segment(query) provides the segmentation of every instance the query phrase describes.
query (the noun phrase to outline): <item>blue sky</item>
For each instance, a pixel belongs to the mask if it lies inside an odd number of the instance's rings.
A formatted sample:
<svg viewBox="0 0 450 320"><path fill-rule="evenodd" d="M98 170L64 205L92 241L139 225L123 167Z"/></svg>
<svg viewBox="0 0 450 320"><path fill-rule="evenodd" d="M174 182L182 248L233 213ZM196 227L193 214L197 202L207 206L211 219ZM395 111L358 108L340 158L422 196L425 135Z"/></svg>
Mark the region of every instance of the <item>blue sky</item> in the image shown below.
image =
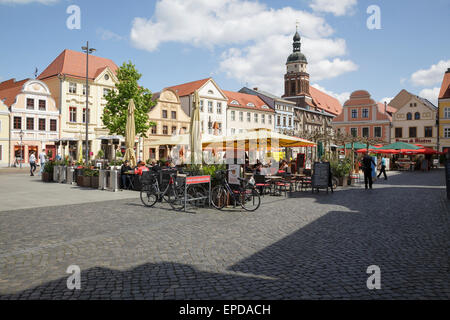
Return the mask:
<svg viewBox="0 0 450 320"><path fill-rule="evenodd" d="M344 101L348 94L359 89L368 90L376 100L395 96L402 88L430 99L435 104L443 74L450 65L450 44L448 40L450 0L417 1L413 0L293 0L281 1L207 0L115 1L97 0L93 1L43 0L0 0L0 37L1 41L0 82L12 78L21 79L33 76L35 66L41 71L64 49L79 50L87 39L98 50L96 54L113 60L119 65L130 59L143 75L141 84L155 92L165 87L212 76L224 90L238 90L245 84L281 94L286 60L292 49L292 39L297 19L302 39L302 50L308 58L311 83ZM65 26L69 15L65 12L69 5L78 5L81 11L81 30L70 30ZM370 5L378 5L381 13L381 29L369 30L365 24L370 15L366 11Z"/></svg>

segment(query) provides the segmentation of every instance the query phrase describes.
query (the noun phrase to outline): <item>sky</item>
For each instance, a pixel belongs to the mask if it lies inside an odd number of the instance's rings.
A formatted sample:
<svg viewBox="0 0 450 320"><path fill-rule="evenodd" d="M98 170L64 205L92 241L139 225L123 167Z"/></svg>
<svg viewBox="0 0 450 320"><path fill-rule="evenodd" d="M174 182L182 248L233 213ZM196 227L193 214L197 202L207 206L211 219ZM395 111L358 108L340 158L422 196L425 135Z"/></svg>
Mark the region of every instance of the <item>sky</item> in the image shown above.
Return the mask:
<svg viewBox="0 0 450 320"><path fill-rule="evenodd" d="M118 65L130 60L142 75L140 83L155 93L166 87L210 77L214 79L222 89L236 91L245 86L259 88L279 95L283 94L283 77L286 70L286 59L292 51L292 38L297 26L302 39L302 51L307 57L311 84L344 102L354 90L367 90L376 101L388 101L403 89L428 99L436 105L441 82L445 71L450 67L450 44L448 40L450 0L287 0L283 1L265 0L139 0L115 1L99 0L92 1L52 0L0 0L0 82L14 77L18 80L34 77L35 67L41 72L65 49L80 50L87 40L98 51L94 54L111 59ZM74 19L72 7L79 8L79 19Z"/></svg>

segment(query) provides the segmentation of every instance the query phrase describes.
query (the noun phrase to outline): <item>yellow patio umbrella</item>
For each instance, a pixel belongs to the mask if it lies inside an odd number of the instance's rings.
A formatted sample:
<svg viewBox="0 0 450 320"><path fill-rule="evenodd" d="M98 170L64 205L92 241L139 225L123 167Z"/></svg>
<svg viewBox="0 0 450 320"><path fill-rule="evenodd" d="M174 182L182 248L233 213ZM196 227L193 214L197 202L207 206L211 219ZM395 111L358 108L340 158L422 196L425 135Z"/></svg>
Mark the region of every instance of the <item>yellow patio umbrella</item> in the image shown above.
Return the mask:
<svg viewBox="0 0 450 320"><path fill-rule="evenodd" d="M78 153L78 161L79 163L83 163L83 153L82 146L83 142L80 140L79 144Z"/></svg>
<svg viewBox="0 0 450 320"><path fill-rule="evenodd" d="M202 142L200 126L200 102L199 97L197 89L194 94L194 106L191 118L190 127L190 133L189 140L191 155L191 164L202 164Z"/></svg>
<svg viewBox="0 0 450 320"><path fill-rule="evenodd" d="M130 99L128 110L126 127L125 138L126 149L124 159L129 161L131 167L136 167L136 158L134 149L135 141L135 122L134 117L135 105L133 99Z"/></svg>

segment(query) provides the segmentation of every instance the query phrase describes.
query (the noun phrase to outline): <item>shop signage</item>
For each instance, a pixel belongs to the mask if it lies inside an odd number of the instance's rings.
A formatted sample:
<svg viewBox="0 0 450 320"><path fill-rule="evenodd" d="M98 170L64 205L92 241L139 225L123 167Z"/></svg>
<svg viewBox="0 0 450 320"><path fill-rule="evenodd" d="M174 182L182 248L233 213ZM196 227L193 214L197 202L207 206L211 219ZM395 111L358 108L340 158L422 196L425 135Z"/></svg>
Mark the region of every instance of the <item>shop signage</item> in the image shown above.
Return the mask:
<svg viewBox="0 0 450 320"><path fill-rule="evenodd" d="M415 144L413 143L431 143L433 142L429 139L413 138L415 139L396 139L396 142L402 142Z"/></svg>

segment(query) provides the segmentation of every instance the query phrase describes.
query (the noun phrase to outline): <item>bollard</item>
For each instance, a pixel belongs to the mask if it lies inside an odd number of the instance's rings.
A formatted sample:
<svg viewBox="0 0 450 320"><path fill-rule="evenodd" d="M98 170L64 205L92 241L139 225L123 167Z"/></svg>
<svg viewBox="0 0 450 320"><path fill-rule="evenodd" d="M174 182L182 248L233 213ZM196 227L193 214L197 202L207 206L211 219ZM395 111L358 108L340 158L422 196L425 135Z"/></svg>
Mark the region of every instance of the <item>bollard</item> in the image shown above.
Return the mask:
<svg viewBox="0 0 450 320"><path fill-rule="evenodd" d="M113 169L110 172L109 190L110 191L116 192L118 189L118 171Z"/></svg>
<svg viewBox="0 0 450 320"><path fill-rule="evenodd" d="M66 181L66 175L67 171L65 166L60 166L59 173L59 177L58 182L61 183L65 183Z"/></svg>
<svg viewBox="0 0 450 320"><path fill-rule="evenodd" d="M107 189L107 170L100 169L99 172L99 190L103 190Z"/></svg>
<svg viewBox="0 0 450 320"><path fill-rule="evenodd" d="M53 180L54 182L58 182L59 180L59 176L60 166L54 166L53 171Z"/></svg>
<svg viewBox="0 0 450 320"><path fill-rule="evenodd" d="M75 169L73 167L69 166L67 167L66 168L66 183L68 184L72 184L72 185L77 182L75 180L74 182L74 177Z"/></svg>

